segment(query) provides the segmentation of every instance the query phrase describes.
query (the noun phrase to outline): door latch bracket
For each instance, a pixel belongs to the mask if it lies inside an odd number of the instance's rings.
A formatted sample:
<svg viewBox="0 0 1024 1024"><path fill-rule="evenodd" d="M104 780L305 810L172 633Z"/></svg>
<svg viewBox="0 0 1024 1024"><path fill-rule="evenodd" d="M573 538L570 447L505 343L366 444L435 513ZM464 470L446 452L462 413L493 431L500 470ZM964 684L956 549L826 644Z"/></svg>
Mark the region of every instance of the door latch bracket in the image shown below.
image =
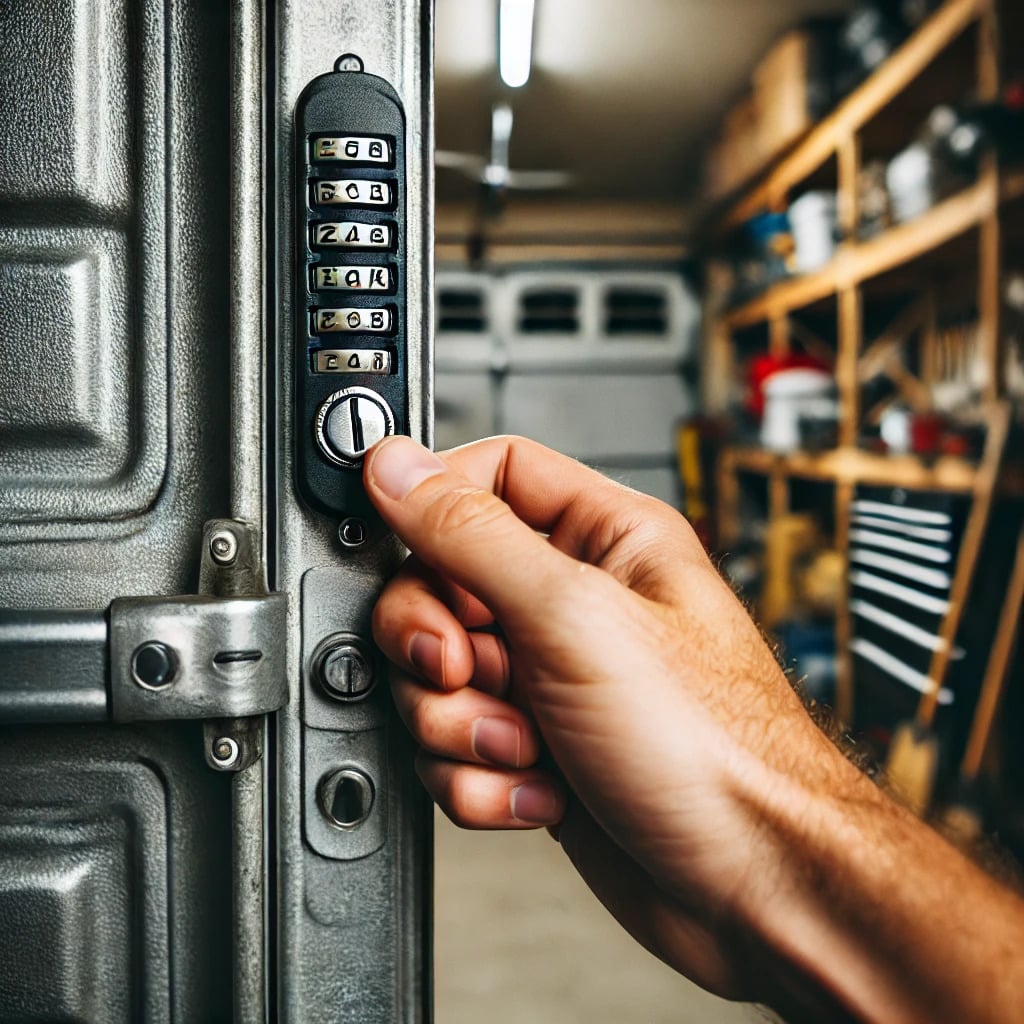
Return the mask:
<svg viewBox="0 0 1024 1024"><path fill-rule="evenodd" d="M203 719L205 756L211 769L237 772L262 756L258 717L278 710L288 701L284 640L287 624L287 595L267 593L257 531L250 523L218 519L205 525L197 596L121 598L109 607L109 670L111 714L115 722Z"/></svg>
<svg viewBox="0 0 1024 1024"><path fill-rule="evenodd" d="M283 638L286 626L287 601L284 594L241 597L194 596L121 598L110 605L110 675L112 716L115 721L227 718L266 714L277 710L286 702L286 688Z"/></svg>
<svg viewBox="0 0 1024 1024"><path fill-rule="evenodd" d="M198 595L161 597L125 597L112 602L109 609L109 674L112 718L118 722L149 720L239 718L271 713L286 704L287 692L283 639L287 622L287 595L267 593L257 532L251 524L236 520L209 520L204 530Z"/></svg>

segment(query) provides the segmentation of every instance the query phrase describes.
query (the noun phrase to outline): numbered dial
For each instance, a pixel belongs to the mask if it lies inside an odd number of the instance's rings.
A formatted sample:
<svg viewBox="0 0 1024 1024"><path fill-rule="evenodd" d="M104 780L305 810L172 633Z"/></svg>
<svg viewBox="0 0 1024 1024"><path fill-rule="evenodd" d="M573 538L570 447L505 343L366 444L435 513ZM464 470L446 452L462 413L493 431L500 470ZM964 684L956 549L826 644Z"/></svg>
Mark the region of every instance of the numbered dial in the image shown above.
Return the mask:
<svg viewBox="0 0 1024 1024"><path fill-rule="evenodd" d="M394 364L391 351L374 349L330 349L316 351L313 355L313 372L320 374L354 374L359 373L382 376L392 373Z"/></svg>
<svg viewBox="0 0 1024 1024"><path fill-rule="evenodd" d="M372 208L378 207L389 208L394 204L394 195L392 185L386 181L352 179L348 180L314 182L312 188L313 202L318 205L341 205Z"/></svg>
<svg viewBox="0 0 1024 1024"><path fill-rule="evenodd" d="M329 266L315 265L313 269L312 287L316 290L334 290L339 291L392 293L395 289L394 270L389 266Z"/></svg>
<svg viewBox="0 0 1024 1024"><path fill-rule="evenodd" d="M362 333L385 334L392 330L392 313L390 309L336 308L315 310L313 317L313 329L315 334L320 335L327 333Z"/></svg>
<svg viewBox="0 0 1024 1024"><path fill-rule="evenodd" d="M365 224L361 222L346 221L314 224L312 228L312 241L315 248L341 248L367 250L390 250L394 248L394 229L392 224Z"/></svg>
<svg viewBox="0 0 1024 1024"><path fill-rule="evenodd" d="M333 393L321 406L317 414L315 426L315 437L321 451L331 463L353 469L360 465L365 454L373 444L394 433L395 427L394 415L389 405L380 395L366 388L352 387Z"/></svg>
<svg viewBox="0 0 1024 1024"><path fill-rule="evenodd" d="M316 138L313 142L313 159L319 161L334 161L356 165L379 165L390 166L393 162L394 156L390 142L383 139L361 136L333 136Z"/></svg>

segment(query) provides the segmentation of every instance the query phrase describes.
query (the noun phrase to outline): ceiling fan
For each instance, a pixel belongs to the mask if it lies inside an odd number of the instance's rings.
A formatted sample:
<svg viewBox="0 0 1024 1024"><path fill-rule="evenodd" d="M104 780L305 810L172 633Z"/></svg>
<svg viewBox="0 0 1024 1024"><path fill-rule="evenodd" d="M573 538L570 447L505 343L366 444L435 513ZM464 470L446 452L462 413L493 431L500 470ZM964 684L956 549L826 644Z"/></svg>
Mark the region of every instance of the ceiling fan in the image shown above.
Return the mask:
<svg viewBox="0 0 1024 1024"><path fill-rule="evenodd" d="M500 194L508 190L526 190L539 191L565 188L572 183L573 177L569 172L554 170L514 170L510 168L510 141L513 124L513 112L509 103L500 102L493 104L491 116L490 159L476 154L439 149L435 154L435 167L453 170L482 185L489 191Z"/></svg>

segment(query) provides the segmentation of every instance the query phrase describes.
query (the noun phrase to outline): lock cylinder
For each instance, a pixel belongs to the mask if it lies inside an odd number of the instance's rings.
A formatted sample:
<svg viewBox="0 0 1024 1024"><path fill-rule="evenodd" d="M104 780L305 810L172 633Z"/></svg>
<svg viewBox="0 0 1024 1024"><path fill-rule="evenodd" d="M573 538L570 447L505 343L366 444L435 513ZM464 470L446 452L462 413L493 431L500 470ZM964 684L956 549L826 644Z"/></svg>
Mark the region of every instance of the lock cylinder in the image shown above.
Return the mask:
<svg viewBox="0 0 1024 1024"><path fill-rule="evenodd" d="M313 675L323 692L333 700L347 703L361 700L369 694L376 682L376 669L374 656L369 646L358 638L347 634L339 634L326 639L315 651L312 660Z"/></svg>

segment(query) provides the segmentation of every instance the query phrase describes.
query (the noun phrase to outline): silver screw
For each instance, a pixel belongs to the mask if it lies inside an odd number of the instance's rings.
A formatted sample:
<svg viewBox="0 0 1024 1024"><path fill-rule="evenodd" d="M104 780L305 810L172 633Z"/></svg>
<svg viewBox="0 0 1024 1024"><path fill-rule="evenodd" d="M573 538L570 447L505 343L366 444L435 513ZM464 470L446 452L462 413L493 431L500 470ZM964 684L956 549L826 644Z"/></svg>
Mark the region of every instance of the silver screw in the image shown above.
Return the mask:
<svg viewBox="0 0 1024 1024"><path fill-rule="evenodd" d="M214 740L211 748L212 758L217 765L223 767L229 767L237 761L239 756L239 745L232 737L219 737Z"/></svg>
<svg viewBox="0 0 1024 1024"><path fill-rule="evenodd" d="M329 696L342 701L354 701L365 697L373 687L375 680L374 667L372 657L362 645L353 640L343 640L326 647L316 662L315 669L318 679Z"/></svg>
<svg viewBox="0 0 1024 1024"><path fill-rule="evenodd" d="M230 566L235 562L238 552L238 543L236 535L230 529L222 529L215 532L210 539L209 548L211 557L219 566Z"/></svg>

